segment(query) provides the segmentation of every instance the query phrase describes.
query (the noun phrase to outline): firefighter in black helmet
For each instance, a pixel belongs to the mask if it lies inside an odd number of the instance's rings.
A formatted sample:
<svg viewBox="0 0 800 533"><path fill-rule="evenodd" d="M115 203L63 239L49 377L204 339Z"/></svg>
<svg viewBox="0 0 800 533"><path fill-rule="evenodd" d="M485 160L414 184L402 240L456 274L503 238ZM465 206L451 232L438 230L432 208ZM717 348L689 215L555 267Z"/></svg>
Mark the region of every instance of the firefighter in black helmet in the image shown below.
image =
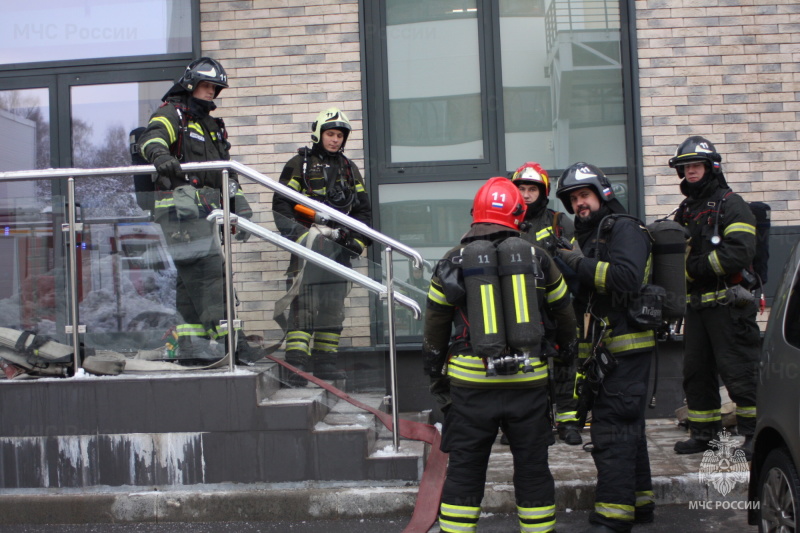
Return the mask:
<svg viewBox="0 0 800 533"><path fill-rule="evenodd" d="M514 488L521 531L553 531L555 524L554 482L547 463L548 446L553 436L547 412L547 363L541 360L541 310L546 309L558 320L558 340L566 342L573 336L576 325L562 276L547 253L519 237L519 226L525 214L525 204L519 191L507 178L495 177L487 181L475 196L472 213L473 223L459 245L448 252L435 268L428 293L423 341L424 372L432 379L431 391L446 404L441 450L449 453L449 464L441 499L439 524L442 532L476 531L485 484L487 463L500 427L509 440L514 461ZM496 279L512 278L518 289L512 298ZM495 256L500 266L509 255L518 260L499 269L491 266ZM526 341L531 352L529 358L516 356L525 353ZM448 389L450 404L446 403Z"/></svg>
<svg viewBox="0 0 800 533"><path fill-rule="evenodd" d="M347 375L337 368L337 354L344 321L344 302L350 286L344 279L309 263L303 264L293 255L288 268L287 288L298 293L291 301L286 342L286 361L302 371L311 370L316 377L328 380L344 379ZM302 147L294 157L286 163L279 179L280 183L333 208L369 226L372 220L371 207L363 179L356 164L344 155L344 148L353 127L344 112L334 107L321 111L311 126L312 148ZM351 261L360 256L370 242L368 238L330 221L315 221L302 211L294 201L277 194L272 198L276 225L283 236L305 245L312 239L312 248L345 266L351 267ZM298 374L290 374L289 383L294 386L305 386L308 381Z"/></svg>
<svg viewBox="0 0 800 533"><path fill-rule="evenodd" d="M519 189L527 205L525 217L526 227L522 233L522 237L553 254L559 242L575 246L574 225L571 219L562 212L548 208L550 189L550 178L546 170L535 162L526 162L515 171L511 180ZM584 423L577 418L577 403L573 396L575 373L574 341L565 346L557 346L558 350L552 359L553 363L554 401L556 408L555 421L559 438L569 445L578 445L582 443L581 430ZM552 321L545 317L546 323Z"/></svg>
<svg viewBox="0 0 800 533"><path fill-rule="evenodd" d="M592 454L598 472L594 509L587 532L630 531L633 524L653 521L654 500L645 434L644 414L647 402L647 389L655 338L653 330L640 327L628 317L628 306L646 281L651 245L648 235L639 221L626 215L623 207L616 198L610 182L598 167L586 163L576 163L565 170L559 179L556 194L569 212L575 214L575 235L582 251L559 248L556 259L577 276L579 285L572 298L576 315L584 317L579 323L579 374L584 377L578 388L583 403L593 398L592 412L591 439L593 445Z"/></svg>
<svg viewBox="0 0 800 533"><path fill-rule="evenodd" d="M688 299L685 323L683 385L688 407L690 439L675 443L675 451L680 454L702 453L711 448L710 442L722 431L718 377L722 380L736 406L737 430L745 438L743 449L748 460L752 453L752 441L756 420L756 385L760 338L756 317L758 306L750 290L754 288L750 269L756 250L755 218L745 201L728 187L721 166L721 156L710 141L700 136L692 136L683 141L669 163L681 179L680 190L686 196L674 219L685 226L690 236L686 268Z"/></svg>
<svg viewBox="0 0 800 533"><path fill-rule="evenodd" d="M200 362L218 359L225 353L218 349L226 344L227 329L220 328L220 321L225 319L223 260L221 248L214 232L217 226L205 219L211 210L221 207L222 194L231 199L231 211L246 218L252 218L252 211L235 177L231 180L233 187L231 191L222 191L222 176L220 170L185 174L180 163L230 160L230 146L223 120L210 115L216 108L214 100L228 84L227 74L221 64L212 58L202 57L189 64L182 75L164 96L162 105L152 116L138 143L139 152L156 167L154 218L161 226L177 270L176 306L184 321L177 326L178 344L177 356L180 360ZM261 351L250 347L241 331L237 330L237 360L250 363L264 356ZM247 235L242 232L236 236L241 240ZM209 339L217 339L218 345L210 344Z"/></svg>

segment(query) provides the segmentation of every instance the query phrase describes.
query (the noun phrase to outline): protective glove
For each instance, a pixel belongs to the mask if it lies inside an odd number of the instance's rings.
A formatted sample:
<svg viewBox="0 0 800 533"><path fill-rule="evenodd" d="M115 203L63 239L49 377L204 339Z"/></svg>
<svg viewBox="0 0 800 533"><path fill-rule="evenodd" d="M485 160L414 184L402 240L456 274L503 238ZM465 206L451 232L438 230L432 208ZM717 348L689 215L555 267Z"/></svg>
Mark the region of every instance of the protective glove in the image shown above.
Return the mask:
<svg viewBox="0 0 800 533"><path fill-rule="evenodd" d="M344 248L351 254L352 258L356 258L360 256L364 249L364 245L358 240L354 238L350 237L343 244Z"/></svg>
<svg viewBox="0 0 800 533"><path fill-rule="evenodd" d="M163 153L153 158L153 163L159 175L167 177L171 179L177 179L183 175L183 171L177 158L168 153Z"/></svg>
<svg viewBox="0 0 800 533"><path fill-rule="evenodd" d="M573 249L571 250L564 248L558 248L556 251L556 256L560 259L572 270L577 273L578 269L578 266L583 258L584 257L581 251Z"/></svg>
<svg viewBox="0 0 800 533"><path fill-rule="evenodd" d="M247 231L240 228L236 228L235 233L235 240L243 243L248 241L251 235L251 233Z"/></svg>

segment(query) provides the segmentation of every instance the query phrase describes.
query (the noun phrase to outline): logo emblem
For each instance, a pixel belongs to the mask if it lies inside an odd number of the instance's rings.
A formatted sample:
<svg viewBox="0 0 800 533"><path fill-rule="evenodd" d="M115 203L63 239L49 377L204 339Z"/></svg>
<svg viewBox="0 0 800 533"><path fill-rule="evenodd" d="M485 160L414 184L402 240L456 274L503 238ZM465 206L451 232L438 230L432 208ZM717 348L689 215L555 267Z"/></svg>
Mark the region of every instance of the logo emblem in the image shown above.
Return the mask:
<svg viewBox="0 0 800 533"><path fill-rule="evenodd" d="M590 179L598 176L587 167L581 167L576 170L575 179L577 180L581 180Z"/></svg>
<svg viewBox="0 0 800 533"><path fill-rule="evenodd" d="M726 496L735 487L736 483L749 483L749 466L744 451L738 448L738 444L734 441L729 440L731 434L726 431L718 432L719 440L712 440L709 444L715 450L708 450L704 452L699 473L699 482L710 482L713 486L722 496Z"/></svg>
<svg viewBox="0 0 800 533"><path fill-rule="evenodd" d="M209 70L198 70L197 73L202 75L205 76L213 78L217 76L217 72L215 68L215 67L212 66Z"/></svg>

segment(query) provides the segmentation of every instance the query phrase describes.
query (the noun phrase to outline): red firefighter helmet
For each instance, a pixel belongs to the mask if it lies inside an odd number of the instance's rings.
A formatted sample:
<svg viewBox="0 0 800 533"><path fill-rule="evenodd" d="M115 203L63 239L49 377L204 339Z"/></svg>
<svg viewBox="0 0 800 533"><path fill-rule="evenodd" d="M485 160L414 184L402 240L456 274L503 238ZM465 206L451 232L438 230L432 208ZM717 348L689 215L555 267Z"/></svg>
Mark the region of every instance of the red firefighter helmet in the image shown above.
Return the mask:
<svg viewBox="0 0 800 533"><path fill-rule="evenodd" d="M543 192L545 196L549 196L550 190L550 179L548 174L537 162L526 162L515 171L512 178L512 182L517 186L522 183L535 183L543 186Z"/></svg>
<svg viewBox="0 0 800 533"><path fill-rule="evenodd" d="M492 177L478 191L474 199L472 211L473 223L493 223L501 225L517 230L522 222L526 211L526 205L516 185L503 177Z"/></svg>

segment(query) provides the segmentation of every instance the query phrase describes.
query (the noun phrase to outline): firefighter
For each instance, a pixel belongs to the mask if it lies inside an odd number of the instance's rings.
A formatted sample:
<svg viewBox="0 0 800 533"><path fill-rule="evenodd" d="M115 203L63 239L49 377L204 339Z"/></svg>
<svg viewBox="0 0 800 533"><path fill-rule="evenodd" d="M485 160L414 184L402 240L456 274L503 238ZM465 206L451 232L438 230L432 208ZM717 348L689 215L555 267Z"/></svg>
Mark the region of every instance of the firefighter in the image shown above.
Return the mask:
<svg viewBox="0 0 800 533"><path fill-rule="evenodd" d="M471 228L456 246L438 263L431 280L427 301L423 340L424 371L431 379L431 391L441 397L448 396L441 449L449 454L449 463L440 506L440 527L443 532L476 531L489 457L500 427L509 440L514 461L514 486L521 532L552 531L555 526L554 484L547 460L548 448L552 435L547 409L547 364L542 358L543 329L540 310L545 309L558 320L558 338L566 342L573 335L576 324L562 276L545 251L518 237L526 207L519 190L506 178L495 177L485 182L474 198ZM527 275L513 286L514 276ZM512 295L506 288L511 286L517 289ZM493 266L495 258L499 258L499 267ZM508 264L502 262L509 257L513 260Z"/></svg>
<svg viewBox="0 0 800 533"><path fill-rule="evenodd" d="M287 287L291 290L294 285L297 294L291 302L286 345L286 361L303 371L310 370L317 377L328 380L344 379L347 375L337 368L337 355L344 318L344 303L350 285L342 278L310 263L303 265L296 256L292 256L287 272ZM345 156L343 151L352 127L345 113L334 107L320 112L311 127L312 148L302 147L294 157L286 163L279 179L280 183L315 200L334 208L369 226L372 220L371 207L363 179L356 164ZM333 231L323 231L313 248L341 264L350 267L353 259L359 257L370 243L368 238L332 222L322 224ZM278 229L284 237L306 244L313 221L296 209L296 203L276 193L273 199L273 208ZM289 378L290 385L302 387L308 382L298 374L293 374Z"/></svg>
<svg viewBox="0 0 800 533"><path fill-rule="evenodd" d="M511 181L518 187L527 206L525 218L527 226L522 233L522 237L553 254L560 239L572 246L576 246L574 236L574 224L566 214L548 208L550 189L550 179L548 174L537 162L526 162L515 171ZM556 406L555 421L559 438L569 445L582 445L581 430L584 422L577 419L577 403L573 395L575 375L574 340L568 346L558 346L558 355L553 357L554 402ZM554 339L549 339L555 344Z"/></svg>
<svg viewBox="0 0 800 533"><path fill-rule="evenodd" d="M756 250L755 218L744 200L729 189L721 167L721 157L712 143L701 136L691 136L682 143L669 163L681 179L680 190L686 197L674 219L686 228L690 237L686 268L688 296L684 335L684 353L683 386L687 402L690 439L676 443L674 449L679 454L701 453L711 448L710 442L721 430L721 419L718 374L736 405L737 430L745 439L743 449L749 461L752 452L752 441L756 420L756 392L757 368L760 346L760 334L756 319L758 305L750 290L755 287L750 269Z"/></svg>
<svg viewBox="0 0 800 533"><path fill-rule="evenodd" d="M231 211L246 218L252 218L252 211L235 177L231 178L231 191L222 191L222 175L219 170L186 174L181 167L181 162L199 162L229 160L229 144L223 120L210 115L216 108L214 100L228 84L227 74L221 64L212 58L202 57L189 64L182 75L164 96L162 106L152 115L146 128L138 140L138 148L143 157L156 167L154 219L161 225L177 271L176 306L184 322L177 326L178 356L182 361L202 361L218 359L224 354L218 349L226 344L227 329L220 329L220 321L225 319L223 256L215 224L205 219L212 209L220 208L223 194L231 199ZM237 358L243 362L252 362L262 357L263 353L248 344L241 331L237 329ZM243 241L248 235L241 231L235 238ZM216 339L219 343L211 346L209 339Z"/></svg>
<svg viewBox="0 0 800 533"><path fill-rule="evenodd" d="M646 442L644 418L651 361L656 342L653 330L640 327L628 317L628 306L647 279L651 248L649 237L639 221L626 215L622 204L616 199L609 180L598 167L585 163L575 163L563 172L559 180L556 194L568 212L575 215L575 235L581 249L558 248L556 254L577 277L580 286L572 296L576 315L581 316L579 339L579 373L584 377L580 388L582 403L591 400L592 421L591 428L592 454L598 472L594 509L587 532L630 531L634 523L644 523L653 521L654 504L649 459Z"/></svg>

